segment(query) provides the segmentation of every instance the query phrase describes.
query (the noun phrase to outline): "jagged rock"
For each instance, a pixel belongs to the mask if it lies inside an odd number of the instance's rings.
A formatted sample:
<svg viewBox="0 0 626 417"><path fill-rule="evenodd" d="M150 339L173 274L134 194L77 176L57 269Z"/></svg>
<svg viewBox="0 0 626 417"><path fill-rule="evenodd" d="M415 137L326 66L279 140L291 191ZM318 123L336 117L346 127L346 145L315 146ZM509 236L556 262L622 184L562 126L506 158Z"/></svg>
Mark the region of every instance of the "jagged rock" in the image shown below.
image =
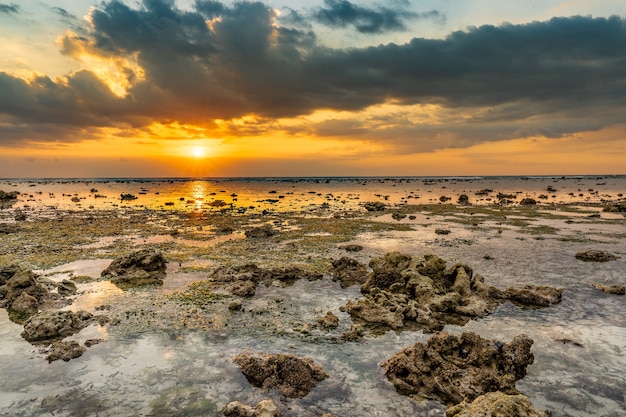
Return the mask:
<svg viewBox="0 0 626 417"><path fill-rule="evenodd" d="M27 321L21 334L23 338L30 342L34 342L45 341L64 338L78 332L93 322L94 316L88 312L82 311L77 312L63 311L45 311L33 316Z"/></svg>
<svg viewBox="0 0 626 417"><path fill-rule="evenodd" d="M26 292L22 292L11 304L9 310L18 314L18 315L29 316L37 313L39 308L39 301L34 297L30 295Z"/></svg>
<svg viewBox="0 0 626 417"><path fill-rule="evenodd" d="M46 358L49 363L60 359L67 362L72 359L80 357L86 350L85 346L81 346L78 342L71 340L73 341L56 341L52 343L48 356Z"/></svg>
<svg viewBox="0 0 626 417"><path fill-rule="evenodd" d="M264 354L257 356L242 354L233 357L233 362L238 365L245 377L253 386L266 389L274 388L287 398L304 398L318 382L327 378L328 374L320 367L314 364L313 360L306 358L300 358L286 354Z"/></svg>
<svg viewBox="0 0 626 417"><path fill-rule="evenodd" d="M589 250L584 252L580 252L575 255L576 259L587 262L606 262L618 259L618 257L610 253L596 250Z"/></svg>
<svg viewBox="0 0 626 417"><path fill-rule="evenodd" d="M7 192L0 190L0 209L10 208L17 200L17 196L20 194L17 191Z"/></svg>
<svg viewBox="0 0 626 417"><path fill-rule="evenodd" d="M233 312L242 310L243 306L241 300L234 300L230 302L228 306L229 311Z"/></svg>
<svg viewBox="0 0 626 417"><path fill-rule="evenodd" d="M485 284L482 276L475 274L469 266L458 263L447 269L445 260L433 255L425 255L423 262L398 252L386 253L383 258L373 258L369 265L373 270L361 288L364 297L355 301L350 301L340 309L349 313L352 317L372 330L384 330L381 326L393 329L418 328L433 331L440 330L447 324L463 325L473 318L487 315L498 305L508 300L529 306L541 307L560 302L562 290L549 287L527 287L520 289L509 289L502 291Z"/></svg>
<svg viewBox="0 0 626 417"><path fill-rule="evenodd" d="M282 414L276 405L272 400L262 400L254 407L248 406L237 401L227 404L222 410L222 414L227 417L281 417Z"/></svg>
<svg viewBox="0 0 626 417"><path fill-rule="evenodd" d="M232 295L243 297L250 297L255 296L257 283L253 281L249 280L239 280L234 283L230 291Z"/></svg>
<svg viewBox="0 0 626 417"><path fill-rule="evenodd" d="M76 294L77 290L76 284L72 281L65 279L64 280L57 284L58 293L62 295L72 295Z"/></svg>
<svg viewBox="0 0 626 417"><path fill-rule="evenodd" d="M333 267L332 276L333 281L340 281L342 289L358 284L363 284L366 280L368 276L368 272L365 265L352 258L347 257L343 257L338 260L333 260L332 264Z"/></svg>
<svg viewBox="0 0 626 417"><path fill-rule="evenodd" d="M115 284L124 289L132 287L153 284L162 285L163 279L166 275L166 261L162 254L152 249L145 249L123 256L113 261L101 274L102 277L108 278Z"/></svg>
<svg viewBox="0 0 626 417"><path fill-rule="evenodd" d="M443 332L432 335L426 343L417 343L410 347L404 349L383 363L384 372L399 393L421 399L436 400L448 405L458 404L465 400L472 401L478 397L492 391L499 391L509 394L519 394L514 383L525 376L527 366L533 363L534 357L530 350L533 341L525 335L518 335L508 344L497 341L484 339L473 333L464 333L459 336Z"/></svg>
<svg viewBox="0 0 626 417"><path fill-rule="evenodd" d="M593 284L593 287L602 291L608 294L617 295L625 295L626 293L626 287L622 285L607 285L609 286L599 283L595 283L597 284Z"/></svg>
<svg viewBox="0 0 626 417"><path fill-rule="evenodd" d="M483 416L504 417L550 417L552 414L548 411L537 410L527 397L521 394L511 395L497 391L488 393L477 398L472 402L464 402L455 406L449 407L446 411L446 417L479 417Z"/></svg>
<svg viewBox="0 0 626 417"><path fill-rule="evenodd" d="M269 269L264 269L259 267L255 264L246 264L237 266L219 267L209 276L209 280L217 284L225 284L236 283L244 281L249 281L257 284L262 283L268 286L276 282L286 285L292 285L297 281L301 279L312 281L321 279L324 275L303 270L299 267L293 266Z"/></svg>
<svg viewBox="0 0 626 417"><path fill-rule="evenodd" d="M249 230L244 231L247 238L264 238L273 236L279 233L279 231L269 224L264 225L259 227L255 227Z"/></svg>
<svg viewBox="0 0 626 417"><path fill-rule="evenodd" d="M333 329L338 327L339 322L339 318L335 315L332 312L328 311L325 316L318 317L317 320L318 325L324 329Z"/></svg>

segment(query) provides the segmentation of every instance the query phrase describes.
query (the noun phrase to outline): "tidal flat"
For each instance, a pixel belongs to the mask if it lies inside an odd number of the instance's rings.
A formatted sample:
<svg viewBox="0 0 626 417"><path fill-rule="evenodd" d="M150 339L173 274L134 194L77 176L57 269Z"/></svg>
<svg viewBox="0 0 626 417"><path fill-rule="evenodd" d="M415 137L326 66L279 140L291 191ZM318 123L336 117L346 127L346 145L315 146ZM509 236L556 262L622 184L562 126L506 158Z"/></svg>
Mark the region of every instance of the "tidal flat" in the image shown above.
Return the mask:
<svg viewBox="0 0 626 417"><path fill-rule="evenodd" d="M401 394L386 377L380 364L415 342L426 342L435 330L415 327L369 329L343 307L362 298L361 284L345 285L334 276L334 262L348 256L372 272L371 261L391 252L406 254L418 263L435 254L450 266L461 262L483 277L485 284L501 290L525 285L562 288L562 301L543 308L532 308L508 301L500 303L486 315L444 325L443 331L453 334L468 332L507 343L523 333L533 340L534 361L515 386L539 409L551 411L554 416L626 416L626 296L602 291L599 286L626 285L626 176L588 176L582 177L394 178L210 179L0 180L0 191L18 193L3 200L0 215L0 268L17 265L28 270L56 296L40 309L89 313L103 317L65 339L91 345L74 359L48 362L49 346L29 343L21 335L25 323L0 309L0 416L222 416L222 409L233 400L252 405L271 398L284 416L444 416L447 405L433 399ZM313 360L329 375L302 398L288 398L275 389L255 388L232 360L234 356L249 352L292 355ZM102 273L114 260L144 248L162 254L167 263L161 285L122 287ZM246 267L260 277L249 291L236 293L217 278ZM592 250L614 256L606 262L581 261L576 254ZM318 319L330 312L339 319L336 326L322 327ZM73 282L76 292L61 294L60 282Z"/></svg>

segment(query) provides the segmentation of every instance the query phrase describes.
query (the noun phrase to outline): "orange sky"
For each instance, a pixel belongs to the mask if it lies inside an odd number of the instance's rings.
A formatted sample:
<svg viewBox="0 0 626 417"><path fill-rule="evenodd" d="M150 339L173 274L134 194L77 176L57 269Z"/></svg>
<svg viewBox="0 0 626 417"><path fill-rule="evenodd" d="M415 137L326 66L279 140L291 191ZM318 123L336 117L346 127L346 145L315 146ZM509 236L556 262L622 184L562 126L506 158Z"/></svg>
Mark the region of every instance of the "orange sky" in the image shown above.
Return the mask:
<svg viewBox="0 0 626 417"><path fill-rule="evenodd" d="M595 3L607 17L578 16L547 19L546 14L563 12L562 2L549 1L539 15L545 20L481 26L456 30L459 18L452 9L411 10L408 5L382 10L373 2L352 2L352 14L346 15L330 1L306 8L271 8L260 3L175 2L160 0L137 5L105 2L78 15L58 6L45 9L58 19L55 38L48 51L40 50L45 43L28 45L22 28L31 24L42 3L0 4L0 35L15 58L0 61L0 177L105 177L411 175L493 175L624 174L626 150L626 20L613 14L624 15L624 7L614 2ZM433 35L449 27L449 36L426 37L419 25L435 28ZM41 58L49 55L49 74Z"/></svg>

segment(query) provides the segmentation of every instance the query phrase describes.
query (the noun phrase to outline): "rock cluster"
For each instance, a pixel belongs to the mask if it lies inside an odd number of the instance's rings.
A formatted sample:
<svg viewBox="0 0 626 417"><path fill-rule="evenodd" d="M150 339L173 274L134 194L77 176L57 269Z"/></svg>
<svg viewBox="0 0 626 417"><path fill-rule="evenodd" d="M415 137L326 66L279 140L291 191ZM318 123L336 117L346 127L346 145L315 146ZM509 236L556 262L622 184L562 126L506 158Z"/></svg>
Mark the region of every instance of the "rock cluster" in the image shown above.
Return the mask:
<svg viewBox="0 0 626 417"><path fill-rule="evenodd" d="M469 266L457 263L448 269L444 260L434 255L426 255L423 261L419 261L407 255L396 252L386 253L383 258L373 258L368 265L373 269L360 289L364 297L355 301L350 301L340 308L351 315L353 319L364 324L373 329L378 327L395 329L412 328L419 328L431 331L441 330L447 324L463 325L472 318L486 316L496 306L507 300L527 306L544 307L561 301L562 289L547 287L534 287L512 288L502 291L484 283L483 277L474 273Z"/></svg>
<svg viewBox="0 0 626 417"><path fill-rule="evenodd" d="M318 382L327 378L328 374L320 367L315 364L311 359L298 357L286 354L263 354L258 356L245 354L240 354L233 357L233 362L238 365L245 377L253 386L266 389L275 389L287 398L303 398L315 387Z"/></svg>
<svg viewBox="0 0 626 417"><path fill-rule="evenodd" d="M340 281L342 289L355 285L360 285L364 283L368 276L368 272L365 265L352 258L346 257L342 257L337 260L332 260L333 269L331 274L333 281Z"/></svg>
<svg viewBox="0 0 626 417"><path fill-rule="evenodd" d="M270 224L266 224L259 227L255 227L251 229L245 231L245 236L248 238L264 238L274 236L280 232Z"/></svg>
<svg viewBox="0 0 626 417"><path fill-rule="evenodd" d="M301 279L312 281L321 279L324 275L305 271L298 267L292 266L269 269L260 268L255 263L235 266L223 266L218 268L209 276L209 280L218 285L229 285L231 294L244 297L250 297L255 295L256 291L256 286L261 283L267 286L277 283L281 285L292 285L297 281Z"/></svg>
<svg viewBox="0 0 626 417"><path fill-rule="evenodd" d="M385 203L379 202L364 202L363 206L368 212L379 211L384 211L387 207Z"/></svg>
<svg viewBox="0 0 626 417"><path fill-rule="evenodd" d="M455 335L441 332L431 336L426 343L417 343L399 352L382 364L385 374L399 393L417 398L435 400L447 405L453 405L468 401L472 401L480 396L490 392L498 391L508 394L519 394L514 383L525 376L527 366L533 363L535 357L530 351L533 341L524 335L517 336L508 344L497 341L484 339L473 333L466 333Z"/></svg>
<svg viewBox="0 0 626 417"><path fill-rule="evenodd" d="M0 190L0 209L8 208L12 206L16 201L19 194L17 191L7 192Z"/></svg>
<svg viewBox="0 0 626 417"><path fill-rule="evenodd" d="M128 255L123 256L113 261L101 274L102 277L110 279L112 283L116 284L121 288L125 289L137 286L148 285L162 285L163 279L166 275L166 261L162 254L154 250L148 249L144 249Z"/></svg>

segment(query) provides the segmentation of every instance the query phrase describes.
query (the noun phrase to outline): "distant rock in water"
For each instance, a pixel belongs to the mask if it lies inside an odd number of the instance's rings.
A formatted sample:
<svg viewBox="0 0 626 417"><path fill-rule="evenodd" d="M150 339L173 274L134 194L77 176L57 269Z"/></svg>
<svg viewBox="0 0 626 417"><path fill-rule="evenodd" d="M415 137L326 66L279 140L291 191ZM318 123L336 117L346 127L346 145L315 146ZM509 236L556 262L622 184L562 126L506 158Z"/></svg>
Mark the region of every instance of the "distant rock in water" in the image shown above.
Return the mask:
<svg viewBox="0 0 626 417"><path fill-rule="evenodd" d="M531 198L525 198L521 200L519 204L523 206L526 206L537 205L537 201L535 199Z"/></svg>
<svg viewBox="0 0 626 417"><path fill-rule="evenodd" d="M599 283L595 283L597 284L593 284L593 287L602 291L608 294L617 295L625 295L626 293L626 287L622 285L606 285Z"/></svg>
<svg viewBox="0 0 626 417"><path fill-rule="evenodd" d="M363 207L369 212L380 211L384 211L387 207L385 203L379 202L364 202Z"/></svg>
<svg viewBox="0 0 626 417"><path fill-rule="evenodd" d="M121 194L120 196L122 201L129 201L136 200L138 197L132 194Z"/></svg>
<svg viewBox="0 0 626 417"><path fill-rule="evenodd" d="M10 208L17 200L17 198L19 194L17 191L7 192L0 190L0 209Z"/></svg>
<svg viewBox="0 0 626 417"><path fill-rule="evenodd" d="M298 357L286 354L267 354L255 355L241 354L233 357L233 362L237 364L250 384L256 387L268 389L275 389L287 398L304 398L314 388L316 384L329 376L323 369L315 364L311 359Z"/></svg>
<svg viewBox="0 0 626 417"><path fill-rule="evenodd" d="M457 204L462 205L470 205L469 198L466 194L462 194L458 196Z"/></svg>
<svg viewBox="0 0 626 417"><path fill-rule="evenodd" d="M278 234L280 232L270 224L266 224L259 227L255 227L251 229L245 231L246 238L264 238L273 236Z"/></svg>
<svg viewBox="0 0 626 417"><path fill-rule="evenodd" d="M533 363L534 359L531 349L533 341L525 335L518 335L508 344L493 340L484 339L473 333L467 332L457 336L442 331L430 337L426 343L419 342L410 347L404 349L381 364L387 377L399 393L418 399L436 400L447 405L454 405L466 401L471 401L487 393L497 391L514 395L519 393L515 387L515 382L525 376L527 366Z"/></svg>
<svg viewBox="0 0 626 417"><path fill-rule="evenodd" d="M144 249L119 258L113 261L100 275L104 278L109 278L111 282L124 289L132 287L152 284L161 285L166 274L166 261L161 253L151 249Z"/></svg>
<svg viewBox="0 0 626 417"><path fill-rule="evenodd" d="M606 262L618 259L618 257L610 253L596 250L588 250L590 251L580 252L575 255L576 259L587 262Z"/></svg>

